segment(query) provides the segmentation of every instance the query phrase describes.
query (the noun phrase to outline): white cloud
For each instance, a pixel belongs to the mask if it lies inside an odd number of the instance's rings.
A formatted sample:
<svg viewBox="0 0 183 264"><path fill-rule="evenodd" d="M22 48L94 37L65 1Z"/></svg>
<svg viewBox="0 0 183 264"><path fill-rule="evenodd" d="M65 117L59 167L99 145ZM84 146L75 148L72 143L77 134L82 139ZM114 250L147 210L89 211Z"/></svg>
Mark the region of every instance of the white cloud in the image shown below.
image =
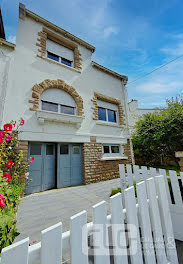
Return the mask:
<svg viewBox="0 0 183 264"><path fill-rule="evenodd" d="M115 35L118 34L119 30L118 28L113 26L109 26L109 27L104 28L104 37L107 38L113 34Z"/></svg>
<svg viewBox="0 0 183 264"><path fill-rule="evenodd" d="M16 44L16 36L12 35L10 35L7 37L7 41L8 41L12 43Z"/></svg>
<svg viewBox="0 0 183 264"><path fill-rule="evenodd" d="M165 55L169 57L172 56L181 56L179 55L183 54L183 34L181 33L179 34L168 34L169 40L171 41L169 46L167 45L164 47L159 50L165 54ZM173 40L173 44L172 42Z"/></svg>
<svg viewBox="0 0 183 264"><path fill-rule="evenodd" d="M164 75L162 79L156 79L155 77L154 81L147 81L142 84L136 86L135 89L136 90L142 92L153 94L158 94L167 93L175 90L175 88L180 87L181 83L177 81L168 81L168 80L164 78Z"/></svg>
<svg viewBox="0 0 183 264"><path fill-rule="evenodd" d="M175 56L179 56L183 54L183 41L178 43L177 42L176 46L169 48L171 47L166 47L161 49L162 52L170 56L170 55Z"/></svg>

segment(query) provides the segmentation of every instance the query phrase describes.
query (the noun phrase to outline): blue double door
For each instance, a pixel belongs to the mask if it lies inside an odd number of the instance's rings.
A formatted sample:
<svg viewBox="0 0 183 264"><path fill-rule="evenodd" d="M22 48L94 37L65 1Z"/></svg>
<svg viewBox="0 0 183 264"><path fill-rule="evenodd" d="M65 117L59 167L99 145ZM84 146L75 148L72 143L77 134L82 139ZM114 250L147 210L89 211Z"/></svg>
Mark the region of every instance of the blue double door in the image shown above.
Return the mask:
<svg viewBox="0 0 183 264"><path fill-rule="evenodd" d="M29 169L29 179L33 180L26 186L25 193L27 194L44 191L49 189L65 187L69 186L78 185L83 183L82 162L82 148L81 144L68 144L50 143L30 142L28 152L28 157L34 157L34 160Z"/></svg>
<svg viewBox="0 0 183 264"><path fill-rule="evenodd" d="M59 144L57 151L58 162L57 167L58 175L57 180L58 178L58 187L66 187L70 186L79 185L83 183L82 162L82 148L81 144L67 144L63 143L65 144Z"/></svg>

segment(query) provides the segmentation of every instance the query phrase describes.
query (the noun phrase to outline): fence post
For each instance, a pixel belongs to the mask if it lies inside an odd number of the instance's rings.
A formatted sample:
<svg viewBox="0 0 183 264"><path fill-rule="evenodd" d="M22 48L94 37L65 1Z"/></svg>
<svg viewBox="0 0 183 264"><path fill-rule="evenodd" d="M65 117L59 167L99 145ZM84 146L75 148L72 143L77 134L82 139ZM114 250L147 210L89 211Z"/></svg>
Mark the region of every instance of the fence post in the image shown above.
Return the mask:
<svg viewBox="0 0 183 264"><path fill-rule="evenodd" d="M139 224L137 214L136 202L134 188L133 186L125 190L125 203L126 207L127 225L129 235L130 247L130 256L132 264L137 264L135 263L142 264L143 264L142 252L141 245L139 230ZM134 243L134 239L135 241L136 250L135 252ZM132 246L133 244L133 248Z"/></svg>
<svg viewBox="0 0 183 264"><path fill-rule="evenodd" d="M164 176L166 189L169 203L170 205L172 203L171 200L170 192L169 187L168 180L167 176L166 171L165 169L159 169L159 174Z"/></svg>
<svg viewBox="0 0 183 264"><path fill-rule="evenodd" d="M123 208L121 200L121 194L119 193L111 197L110 198L111 215L112 231L112 242L114 257L114 262L115 264L119 264L123 263L124 264L128 264L127 249L125 231L124 216L123 212ZM119 232L120 234L120 242L119 240ZM122 245L122 249L121 247Z"/></svg>
<svg viewBox="0 0 183 264"><path fill-rule="evenodd" d="M62 224L61 222L57 224L50 227L46 229L41 232L41 264L48 264L52 263L56 264L60 264L62 260Z"/></svg>
<svg viewBox="0 0 183 264"><path fill-rule="evenodd" d="M82 211L81 213L75 215L70 218L70 230L71 234L70 238L71 252L71 264L79 264L77 263L87 264L88 262L88 248L87 225L87 215L86 211Z"/></svg>
<svg viewBox="0 0 183 264"><path fill-rule="evenodd" d="M138 165L134 165L134 176L136 183L140 182L141 181L140 177L139 166Z"/></svg>
<svg viewBox="0 0 183 264"><path fill-rule="evenodd" d="M149 200L149 207L151 218L152 227L155 245L156 253L157 260L158 264L167 264L167 260L165 251L163 235L161 223L161 221L158 203L156 196L155 178L150 178L146 180L147 188L147 192Z"/></svg>
<svg viewBox="0 0 183 264"><path fill-rule="evenodd" d="M164 177L162 176L157 176L157 182L158 196L159 206L161 211L162 221L162 226L163 226L165 242L168 259L170 260L171 264L178 264L178 260L175 242L173 231L172 221L171 219L170 210L168 202L165 184Z"/></svg>
<svg viewBox="0 0 183 264"><path fill-rule="evenodd" d="M94 206L93 207L93 214L94 232L93 236L94 250L94 263L97 264L110 264L109 243L108 233L107 222L107 214L106 203L105 201L101 201L103 202L97 204Z"/></svg>
<svg viewBox="0 0 183 264"><path fill-rule="evenodd" d="M14 244L2 249L1 256L1 264L28 264L28 254L29 242L29 238L24 239Z"/></svg>
<svg viewBox="0 0 183 264"><path fill-rule="evenodd" d="M144 181L139 183L136 186L137 190L137 194L139 207L139 216L141 225L142 236L142 240L144 252L145 262L147 264L156 264L154 248L153 242L151 225L149 213L149 206L147 201L146 184Z"/></svg>

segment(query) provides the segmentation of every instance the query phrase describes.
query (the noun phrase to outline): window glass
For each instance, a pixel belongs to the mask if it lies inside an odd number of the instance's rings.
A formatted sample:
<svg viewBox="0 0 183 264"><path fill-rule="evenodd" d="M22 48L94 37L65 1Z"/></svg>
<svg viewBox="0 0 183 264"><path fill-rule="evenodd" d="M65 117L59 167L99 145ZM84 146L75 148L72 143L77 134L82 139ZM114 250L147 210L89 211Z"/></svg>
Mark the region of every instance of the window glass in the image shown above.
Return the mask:
<svg viewBox="0 0 183 264"><path fill-rule="evenodd" d="M72 149L73 154L80 154L80 146L73 146Z"/></svg>
<svg viewBox="0 0 183 264"><path fill-rule="evenodd" d="M64 65L72 66L72 61L71 61L67 59L62 57L61 59L61 63L66 64Z"/></svg>
<svg viewBox="0 0 183 264"><path fill-rule="evenodd" d="M103 146L104 153L110 153L110 151L109 146Z"/></svg>
<svg viewBox="0 0 183 264"><path fill-rule="evenodd" d="M30 155L41 155L41 144L33 143L31 143L30 146Z"/></svg>
<svg viewBox="0 0 183 264"><path fill-rule="evenodd" d="M47 144L46 147L46 155L53 155L54 153L54 148L53 144Z"/></svg>
<svg viewBox="0 0 183 264"><path fill-rule="evenodd" d="M101 107L98 107L98 120L106 121L106 109Z"/></svg>
<svg viewBox="0 0 183 264"><path fill-rule="evenodd" d="M119 146L111 146L111 152L114 153L119 153Z"/></svg>
<svg viewBox="0 0 183 264"><path fill-rule="evenodd" d="M116 112L113 110L109 110L108 108L107 112L108 110L108 121L111 122L116 122Z"/></svg>
<svg viewBox="0 0 183 264"><path fill-rule="evenodd" d="M61 155L65 155L69 154L69 145L67 144L63 144L65 145L61 145L60 148L60 153Z"/></svg>
<svg viewBox="0 0 183 264"><path fill-rule="evenodd" d="M74 112L74 107L67 106L63 105L61 105L61 113L74 115L75 113L74 114L75 110Z"/></svg>
<svg viewBox="0 0 183 264"><path fill-rule="evenodd" d="M54 112L58 112L58 104L53 103L49 102L42 101L42 110L50 111Z"/></svg>
<svg viewBox="0 0 183 264"><path fill-rule="evenodd" d="M47 57L51 59L59 62L59 56L55 54L48 51L47 52Z"/></svg>

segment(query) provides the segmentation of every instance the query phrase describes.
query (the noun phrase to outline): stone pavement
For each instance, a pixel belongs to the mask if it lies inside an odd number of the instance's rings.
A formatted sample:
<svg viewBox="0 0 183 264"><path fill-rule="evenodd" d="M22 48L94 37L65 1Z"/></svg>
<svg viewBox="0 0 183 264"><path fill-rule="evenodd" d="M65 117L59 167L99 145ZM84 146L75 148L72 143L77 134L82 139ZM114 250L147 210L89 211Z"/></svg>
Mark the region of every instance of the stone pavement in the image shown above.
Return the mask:
<svg viewBox="0 0 183 264"><path fill-rule="evenodd" d="M63 231L69 231L70 217L82 211L83 210L87 210L88 222L92 222L92 206L101 201L106 199L107 203L108 212L109 214L109 199L112 188L113 189L120 187L120 180L118 179L111 180L87 185L52 190L36 194L29 195L21 199L21 201L18 212L17 221L18 230L21 234L15 239L18 241L29 236L31 244L35 240L40 241L41 237L41 231L61 221L63 225Z"/></svg>

